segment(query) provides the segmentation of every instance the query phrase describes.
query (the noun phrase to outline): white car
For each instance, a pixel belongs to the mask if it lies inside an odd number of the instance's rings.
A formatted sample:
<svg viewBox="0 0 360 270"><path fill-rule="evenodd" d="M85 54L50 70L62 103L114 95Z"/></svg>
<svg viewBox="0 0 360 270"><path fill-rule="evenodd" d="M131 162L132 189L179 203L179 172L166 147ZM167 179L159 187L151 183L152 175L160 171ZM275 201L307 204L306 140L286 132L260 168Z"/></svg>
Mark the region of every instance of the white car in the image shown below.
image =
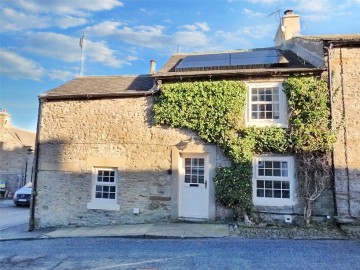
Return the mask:
<svg viewBox="0 0 360 270"><path fill-rule="evenodd" d="M15 192L14 196L13 197L14 204L16 204L16 206L25 205L30 205L32 189L32 182L30 182Z"/></svg>

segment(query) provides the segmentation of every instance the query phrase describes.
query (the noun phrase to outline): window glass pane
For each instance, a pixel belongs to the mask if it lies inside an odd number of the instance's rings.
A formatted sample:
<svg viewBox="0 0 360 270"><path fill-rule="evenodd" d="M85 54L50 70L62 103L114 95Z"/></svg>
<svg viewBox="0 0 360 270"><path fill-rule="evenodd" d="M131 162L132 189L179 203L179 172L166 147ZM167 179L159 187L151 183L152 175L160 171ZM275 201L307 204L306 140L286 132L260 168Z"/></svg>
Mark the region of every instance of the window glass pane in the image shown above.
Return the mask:
<svg viewBox="0 0 360 270"><path fill-rule="evenodd" d="M257 188L264 188L264 181L260 180L258 180L257 183Z"/></svg>
<svg viewBox="0 0 360 270"><path fill-rule="evenodd" d="M194 158L191 160L193 161L192 164L194 166L198 166L198 159Z"/></svg>
<svg viewBox="0 0 360 270"><path fill-rule="evenodd" d="M281 161L282 167L283 169L287 169L288 167L288 162L286 161L282 162Z"/></svg>
<svg viewBox="0 0 360 270"><path fill-rule="evenodd" d="M282 189L290 189L290 182L288 181L282 181Z"/></svg>
<svg viewBox="0 0 360 270"><path fill-rule="evenodd" d="M100 192L96 192L95 197L96 198L101 198L101 194L103 193Z"/></svg>
<svg viewBox="0 0 360 270"><path fill-rule="evenodd" d="M272 169L265 169L265 176L272 176Z"/></svg>
<svg viewBox="0 0 360 270"><path fill-rule="evenodd" d="M281 163L278 161L274 161L273 164L273 168L280 168L281 167Z"/></svg>
<svg viewBox="0 0 360 270"><path fill-rule="evenodd" d="M258 168L264 168L264 162L262 161L258 161Z"/></svg>
<svg viewBox="0 0 360 270"><path fill-rule="evenodd" d="M271 181L265 181L265 188L272 188L273 186L273 182Z"/></svg>
<svg viewBox="0 0 360 270"><path fill-rule="evenodd" d="M105 176L109 176L110 174L110 172L108 171L104 171L103 174Z"/></svg>
<svg viewBox="0 0 360 270"><path fill-rule="evenodd" d="M190 177L191 179L190 175L185 175L185 183L190 183Z"/></svg>
<svg viewBox="0 0 360 270"><path fill-rule="evenodd" d="M270 190L266 189L265 192L265 197L273 197L272 192L272 190Z"/></svg>
<svg viewBox="0 0 360 270"><path fill-rule="evenodd" d="M204 176L199 176L198 179L198 183L204 183Z"/></svg>
<svg viewBox="0 0 360 270"><path fill-rule="evenodd" d="M197 174L197 168L192 168L192 174L195 175Z"/></svg>
<svg viewBox="0 0 360 270"><path fill-rule="evenodd" d="M109 195L109 193L108 192L104 192L103 194L103 198L104 198L108 199Z"/></svg>
<svg viewBox="0 0 360 270"><path fill-rule="evenodd" d="M204 166L204 159L202 158L200 159L199 160L199 166Z"/></svg>
<svg viewBox="0 0 360 270"><path fill-rule="evenodd" d="M110 198L111 199L115 199L115 193L110 193L109 199Z"/></svg>
<svg viewBox="0 0 360 270"><path fill-rule="evenodd" d="M257 197L264 197L264 190L260 189L258 189L257 192Z"/></svg>
<svg viewBox="0 0 360 270"><path fill-rule="evenodd" d="M102 186L97 185L96 187L96 191L102 191Z"/></svg>
<svg viewBox="0 0 360 270"><path fill-rule="evenodd" d="M272 161L265 161L265 168L272 168L272 163L273 165Z"/></svg>
<svg viewBox="0 0 360 270"><path fill-rule="evenodd" d="M287 190L283 190L282 193L282 198L290 198L290 192Z"/></svg>
<svg viewBox="0 0 360 270"><path fill-rule="evenodd" d="M273 119L273 115L272 112L266 112L266 119Z"/></svg>
<svg viewBox="0 0 360 270"><path fill-rule="evenodd" d="M186 167L185 170L185 174L191 174L191 168L190 167Z"/></svg>
<svg viewBox="0 0 360 270"><path fill-rule="evenodd" d="M197 176L195 175L196 176L192 176L191 179L191 183L197 183Z"/></svg>
<svg viewBox="0 0 360 270"><path fill-rule="evenodd" d="M273 182L274 186L274 189L281 189L281 181L275 181Z"/></svg>
<svg viewBox="0 0 360 270"><path fill-rule="evenodd" d="M109 177L108 176L104 177L106 176L103 177L103 182L109 182Z"/></svg>
<svg viewBox="0 0 360 270"><path fill-rule="evenodd" d="M191 159L189 158L185 158L185 166L191 166Z"/></svg>
<svg viewBox="0 0 360 270"><path fill-rule="evenodd" d="M274 198L281 198L281 190L274 190Z"/></svg>
<svg viewBox="0 0 360 270"><path fill-rule="evenodd" d="M265 112L259 112L258 115L258 119L265 119Z"/></svg>
<svg viewBox="0 0 360 270"><path fill-rule="evenodd" d="M274 169L273 172L273 176L281 176L281 170L277 169Z"/></svg>
<svg viewBox="0 0 360 270"><path fill-rule="evenodd" d="M204 175L204 168L199 168L198 171L199 176L200 175Z"/></svg>
<svg viewBox="0 0 360 270"><path fill-rule="evenodd" d="M109 186L103 186L103 190L104 192L108 192L109 190Z"/></svg>
<svg viewBox="0 0 360 270"><path fill-rule="evenodd" d="M110 188L110 192L115 192L116 191L116 187L115 186L111 186Z"/></svg>

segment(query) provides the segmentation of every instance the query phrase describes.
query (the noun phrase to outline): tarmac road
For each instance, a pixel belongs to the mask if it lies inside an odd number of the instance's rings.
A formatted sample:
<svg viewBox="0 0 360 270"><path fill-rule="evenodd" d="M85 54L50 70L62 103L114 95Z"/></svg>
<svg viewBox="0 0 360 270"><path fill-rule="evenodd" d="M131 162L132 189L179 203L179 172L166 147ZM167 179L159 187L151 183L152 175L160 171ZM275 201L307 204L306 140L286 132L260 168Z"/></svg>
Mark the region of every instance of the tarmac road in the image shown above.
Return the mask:
<svg viewBox="0 0 360 270"><path fill-rule="evenodd" d="M74 269L103 270L130 269L137 270L170 269L174 270L191 269L217 270L248 269L264 270L281 269L318 270L327 269L360 269L360 241L330 240L299 240L279 239L275 240L255 239L244 239L228 237L222 238L174 239L128 239L108 237L102 238L71 238L32 240L19 240L0 242L0 261L2 270L18 270L27 269L46 270L50 269L57 270Z"/></svg>
<svg viewBox="0 0 360 270"><path fill-rule="evenodd" d="M30 208L28 207L18 207L14 204L12 200L0 200L0 232L17 226L27 224L29 221L30 212Z"/></svg>

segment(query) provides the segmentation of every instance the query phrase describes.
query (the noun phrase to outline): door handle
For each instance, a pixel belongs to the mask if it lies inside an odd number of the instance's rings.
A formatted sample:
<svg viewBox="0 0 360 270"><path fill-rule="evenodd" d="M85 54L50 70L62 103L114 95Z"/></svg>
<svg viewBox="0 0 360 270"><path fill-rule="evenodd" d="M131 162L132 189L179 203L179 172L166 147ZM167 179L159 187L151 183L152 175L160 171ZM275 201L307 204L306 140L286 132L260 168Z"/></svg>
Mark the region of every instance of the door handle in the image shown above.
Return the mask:
<svg viewBox="0 0 360 270"><path fill-rule="evenodd" d="M207 189L207 181L205 181L205 189Z"/></svg>

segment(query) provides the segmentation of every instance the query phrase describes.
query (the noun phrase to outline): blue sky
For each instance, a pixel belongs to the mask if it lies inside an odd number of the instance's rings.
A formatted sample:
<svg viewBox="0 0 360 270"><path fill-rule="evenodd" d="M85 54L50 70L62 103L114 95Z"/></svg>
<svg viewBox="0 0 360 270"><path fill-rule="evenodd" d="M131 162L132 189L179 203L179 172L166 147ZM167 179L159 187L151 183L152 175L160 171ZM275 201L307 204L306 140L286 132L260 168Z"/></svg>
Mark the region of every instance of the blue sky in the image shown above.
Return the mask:
<svg viewBox="0 0 360 270"><path fill-rule="evenodd" d="M149 72L149 61L153 59L157 60L157 69L161 67L171 55L177 52L203 52L268 47L273 46L273 40L279 21L279 16L287 9L292 9L301 16L302 35L336 34L343 33L360 33L360 0L200 0L0 0L0 106L11 114L13 126L34 131L36 130L38 103L38 95L78 76L79 72L80 52L79 39L85 33L83 75L118 75L145 74Z"/></svg>

